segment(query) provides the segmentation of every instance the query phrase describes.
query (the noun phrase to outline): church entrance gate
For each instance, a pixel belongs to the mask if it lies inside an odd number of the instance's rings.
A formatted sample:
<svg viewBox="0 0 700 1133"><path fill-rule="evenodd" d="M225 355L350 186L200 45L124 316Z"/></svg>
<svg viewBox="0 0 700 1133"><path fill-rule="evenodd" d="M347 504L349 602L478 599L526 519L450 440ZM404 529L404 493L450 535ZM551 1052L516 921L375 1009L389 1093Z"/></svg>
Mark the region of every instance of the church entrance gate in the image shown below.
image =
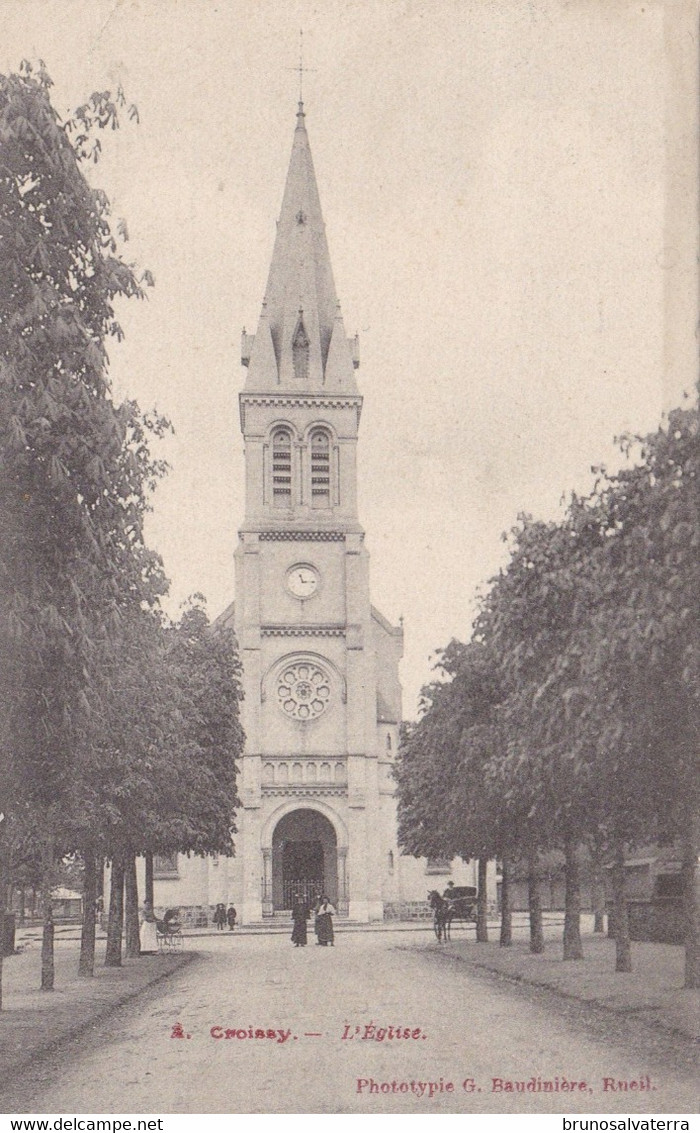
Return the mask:
<svg viewBox="0 0 700 1133"><path fill-rule="evenodd" d="M286 911L291 909L297 896L310 901L323 894L327 895L333 904L338 904L338 858L336 833L330 821L319 812L308 808L299 808L282 817L275 827L272 840L272 903L274 911Z"/></svg>

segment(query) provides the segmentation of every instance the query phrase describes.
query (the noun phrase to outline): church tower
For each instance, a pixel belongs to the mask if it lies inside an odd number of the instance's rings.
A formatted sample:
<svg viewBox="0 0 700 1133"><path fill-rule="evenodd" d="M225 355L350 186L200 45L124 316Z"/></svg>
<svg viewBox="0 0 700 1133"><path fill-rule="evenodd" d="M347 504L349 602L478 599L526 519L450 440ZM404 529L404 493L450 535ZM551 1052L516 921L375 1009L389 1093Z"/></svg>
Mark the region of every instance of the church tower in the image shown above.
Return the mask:
<svg viewBox="0 0 700 1133"><path fill-rule="evenodd" d="M304 106L299 102L290 161L264 301L255 335L242 334L242 362L247 374L239 396L246 471L245 514L235 554L236 599L215 621L235 629L243 668L245 751L241 759L234 857L159 856L153 860L155 911L177 907L185 925L207 925L217 903L234 904L244 926L288 916L295 899L328 895L340 916L359 922L427 916L426 890L442 887L449 876L459 884L476 884L476 864L399 855L393 763L398 749L401 697L398 669L403 649L403 628L392 626L370 602L369 559L357 510L356 455L362 403L356 380L359 358L357 339L348 339L337 298L305 122Z"/></svg>
<svg viewBox="0 0 700 1133"><path fill-rule="evenodd" d="M304 106L299 103L291 157L266 290L256 334L242 333L242 363L248 369L240 400L240 421L245 445L246 505L236 553L235 627L243 665L245 697L242 708L247 741L241 769L234 868L236 901L243 924L290 910L294 898L327 893L341 915L360 921L382 919L385 905L398 897L395 802L391 765L397 748L401 695L397 669L403 646L402 628L393 626L370 605L368 556L357 512L356 453L362 401L357 384L358 342L347 337L336 293L305 121Z"/></svg>

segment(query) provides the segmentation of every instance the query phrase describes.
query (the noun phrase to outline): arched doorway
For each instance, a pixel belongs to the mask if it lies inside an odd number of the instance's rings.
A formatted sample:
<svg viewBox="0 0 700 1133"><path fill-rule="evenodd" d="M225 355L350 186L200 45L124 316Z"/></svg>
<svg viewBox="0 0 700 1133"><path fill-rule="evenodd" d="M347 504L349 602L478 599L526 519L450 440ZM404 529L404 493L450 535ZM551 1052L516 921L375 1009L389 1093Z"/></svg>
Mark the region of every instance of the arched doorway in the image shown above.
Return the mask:
<svg viewBox="0 0 700 1133"><path fill-rule="evenodd" d="M309 900L325 892L335 905L338 897L338 861L336 833L329 819L319 812L308 808L300 808L283 816L276 825L272 839L272 897L274 910L290 910L296 895Z"/></svg>

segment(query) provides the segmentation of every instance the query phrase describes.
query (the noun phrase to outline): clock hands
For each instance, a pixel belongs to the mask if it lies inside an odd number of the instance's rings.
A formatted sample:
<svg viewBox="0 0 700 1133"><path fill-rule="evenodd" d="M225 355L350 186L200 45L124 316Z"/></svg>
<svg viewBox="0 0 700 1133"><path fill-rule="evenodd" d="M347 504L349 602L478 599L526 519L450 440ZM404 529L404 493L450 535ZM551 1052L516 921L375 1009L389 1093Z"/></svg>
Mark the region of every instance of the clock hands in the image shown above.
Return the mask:
<svg viewBox="0 0 700 1133"><path fill-rule="evenodd" d="M318 583L318 578L316 572L312 569L301 566L291 569L288 575L288 585L297 598L310 597L316 590Z"/></svg>

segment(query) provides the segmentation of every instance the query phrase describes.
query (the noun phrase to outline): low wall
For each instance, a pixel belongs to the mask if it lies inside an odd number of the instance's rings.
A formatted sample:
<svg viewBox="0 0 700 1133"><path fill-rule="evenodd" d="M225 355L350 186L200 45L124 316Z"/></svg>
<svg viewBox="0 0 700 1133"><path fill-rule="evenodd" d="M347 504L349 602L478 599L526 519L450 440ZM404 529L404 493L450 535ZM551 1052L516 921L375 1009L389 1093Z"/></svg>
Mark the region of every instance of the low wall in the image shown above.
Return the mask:
<svg viewBox="0 0 700 1133"><path fill-rule="evenodd" d="M180 925L184 928L201 928L213 923L214 906L155 906L154 912L157 919L161 919L166 911L166 908L176 908L178 912L178 918Z"/></svg>
<svg viewBox="0 0 700 1133"><path fill-rule="evenodd" d="M401 902L384 902L384 920L398 920L403 921L422 920L432 920L433 914L432 910L427 901L405 901Z"/></svg>
<svg viewBox="0 0 700 1133"><path fill-rule="evenodd" d="M555 878L550 881L542 880L539 884L539 893L543 911L562 911L565 907L565 884L563 878ZM529 911L529 893L527 881L519 879L511 882L511 907L514 912ZM594 910L594 896L590 885L582 883L580 891L581 907L582 912L589 912ZM501 886L499 881L499 901Z"/></svg>

